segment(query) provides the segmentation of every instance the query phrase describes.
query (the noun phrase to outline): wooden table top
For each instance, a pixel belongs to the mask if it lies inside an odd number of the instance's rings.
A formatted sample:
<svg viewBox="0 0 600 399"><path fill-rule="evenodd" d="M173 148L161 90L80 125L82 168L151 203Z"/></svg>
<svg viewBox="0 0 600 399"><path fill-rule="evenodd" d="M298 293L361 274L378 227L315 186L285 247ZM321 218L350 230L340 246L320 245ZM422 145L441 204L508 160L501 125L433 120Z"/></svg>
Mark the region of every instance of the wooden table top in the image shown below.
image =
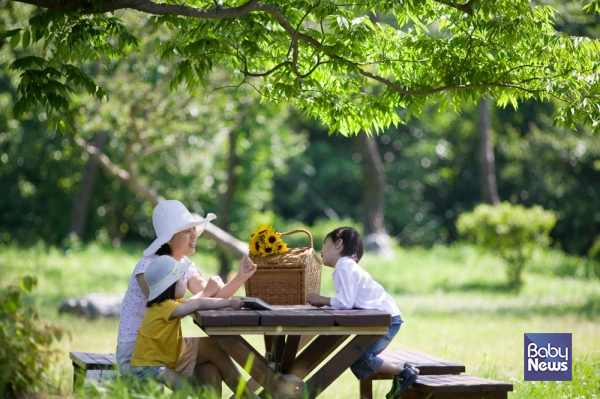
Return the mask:
<svg viewBox="0 0 600 399"><path fill-rule="evenodd" d="M243 309L239 310L230 309L209 310L197 311L193 316L195 323L211 334L331 334L339 334L349 330L354 334L366 334L376 332L386 331L391 323L391 316L385 312L374 310L335 310L328 307L318 308L308 305L291 305L289 306L275 306L275 311Z"/></svg>

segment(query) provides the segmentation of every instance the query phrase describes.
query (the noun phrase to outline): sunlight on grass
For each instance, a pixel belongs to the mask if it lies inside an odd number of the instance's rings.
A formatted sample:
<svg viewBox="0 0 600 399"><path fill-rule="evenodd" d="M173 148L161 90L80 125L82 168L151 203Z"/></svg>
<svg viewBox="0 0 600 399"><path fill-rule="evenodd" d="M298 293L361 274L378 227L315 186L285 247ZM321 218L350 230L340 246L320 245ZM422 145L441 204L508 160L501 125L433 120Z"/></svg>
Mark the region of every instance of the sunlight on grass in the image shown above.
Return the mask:
<svg viewBox="0 0 600 399"><path fill-rule="evenodd" d="M505 265L500 259L466 245L438 246L431 249L397 249L395 259L385 260L366 254L360 264L394 296L403 314L404 324L389 349L415 349L464 364L468 374L514 383L515 391L508 398L583 397L599 396L600 354L600 285L597 278L581 272L574 276L553 272L557 270L588 270L590 266L574 264L574 259L561 257L551 253L537 255L535 266L525 270L525 285L519 293L509 289L506 282ZM62 354L51 381L50 391L67 395L71 392L72 372L68 351L115 352L118 319L89 320L58 314L57 308L64 299L78 297L93 292L124 293L132 271L144 248L140 246L109 248L93 244L67 255L64 250L39 245L28 248L6 247L0 254L0 282L4 287L27 273L38 276L39 285L27 300L35 302L44 320L66 327L71 332L72 340L65 339L57 344ZM573 350L575 365L572 383L532 383L523 381L523 334L533 332L569 332L573 334ZM346 372L318 397L326 399L358 397L359 383L350 371ZM215 275L218 268L217 259L198 252L191 257L206 278ZM324 267L322 274L322 294L333 296L332 268ZM205 336L189 317L182 322L184 336ZM374 382L374 397L384 397L390 387L390 381ZM264 345L261 336L248 336L249 340L263 353ZM97 397L109 397L122 391L112 387L103 394L98 392ZM544 268L543 259L553 259L548 268ZM222 396L227 397L231 392L225 388ZM559 264L565 258L566 266Z"/></svg>

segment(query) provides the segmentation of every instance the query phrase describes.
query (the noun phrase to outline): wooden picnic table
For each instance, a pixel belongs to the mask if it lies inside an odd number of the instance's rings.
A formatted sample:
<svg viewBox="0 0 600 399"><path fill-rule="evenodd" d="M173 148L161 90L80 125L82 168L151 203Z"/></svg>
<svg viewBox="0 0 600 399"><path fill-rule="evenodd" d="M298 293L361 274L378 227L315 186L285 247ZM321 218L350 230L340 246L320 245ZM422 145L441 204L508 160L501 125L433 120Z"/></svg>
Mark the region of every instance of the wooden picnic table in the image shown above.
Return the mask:
<svg viewBox="0 0 600 399"><path fill-rule="evenodd" d="M249 382L249 386L254 390L260 385L273 396L293 397L306 395L313 399L333 382L375 342L386 334L391 323L391 316L385 312L366 310L334 310L328 307L318 308L307 305L294 305L292 306L275 306L276 310L270 311L244 309L238 310L227 309L203 311L196 312L193 316L195 323L233 358L239 365L247 370L255 382ZM254 334L268 336L265 342L272 341L272 347L269 353L262 355L249 343L242 336ZM301 341L313 338L311 342L301 351ZM329 359L327 358L339 348L338 352ZM316 372L307 378L315 370Z"/></svg>

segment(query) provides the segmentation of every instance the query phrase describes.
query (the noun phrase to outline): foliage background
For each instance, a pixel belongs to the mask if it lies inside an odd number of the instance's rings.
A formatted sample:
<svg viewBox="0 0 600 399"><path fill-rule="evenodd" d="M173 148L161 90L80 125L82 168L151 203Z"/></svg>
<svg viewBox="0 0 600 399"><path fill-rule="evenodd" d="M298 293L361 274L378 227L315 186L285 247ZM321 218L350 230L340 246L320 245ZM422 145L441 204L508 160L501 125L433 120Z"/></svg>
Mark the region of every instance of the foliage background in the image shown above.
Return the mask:
<svg viewBox="0 0 600 399"><path fill-rule="evenodd" d="M69 116L75 135L49 129L44 109L33 109L19 122L10 113L15 103L18 77L9 64L24 53L22 45L12 46L9 40L0 41L0 285L6 286L25 273L36 273L40 289L23 300L40 308L41 319L63 325L73 334L73 340L59 343L63 357L48 391L60 394L69 392L71 367L66 356L69 350L114 351L116 320L84 321L55 313L62 300L96 291L123 293L133 265L152 238L151 207L141 195L135 195L118 179L101 169L95 177L84 232L79 240L69 236L69 222L89 158L76 144L76 136L90 141L100 133L108 135L105 152L116 167L126 168L133 158L140 181L168 198L180 199L195 213L215 212L233 235L245 241L257 226L268 223L281 231L304 227L312 231L318 251L326 232L344 223L360 228L364 182L356 139L328 134L329 129L296 109L261 101L251 87L227 87L228 74L218 69L203 89L188 91L170 87L169 81L176 75L174 63L160 56L166 33L136 14L124 13L123 17L146 39L141 52L120 60L88 63L82 68L110 91L110 101L102 102L78 91L72 98ZM367 255L363 264L395 297L408 320L392 349L414 348L464 363L472 374L516 382L516 397L548 397L560 391L573 396L598 395L598 347L600 215L600 141L589 129L578 126L576 131L552 125L552 116L560 103L522 102L518 108L491 108L492 134L500 199L529 207L539 205L557 215L550 249L535 252L527 264L524 287L518 294L505 284L503 260L457 242L456 218L483 201L479 160L476 106L470 98L458 106L460 113L438 109L437 104L423 103L419 118L410 118L407 123L381 131L376 139L386 175L385 227L397 244L392 261L386 261ZM520 345L523 332L573 332L578 353L576 363L584 378L565 386L523 384ZM545 0L531 3L555 6L557 28L567 33L599 37L598 14L582 14L579 2ZM0 11L0 26L8 28L22 25L37 10L13 1ZM213 242L201 239L195 259L206 275L217 274L218 264ZM356 381L347 373L326 397L356 394ZM227 172L232 153L239 159L232 172L237 182L230 187ZM323 274L323 293L332 294L331 269ZM234 201L228 212L220 212L224 196L232 190ZM304 237L285 239L292 246L306 245ZM199 333L190 322L186 327L188 333ZM400 119L406 119L407 111L399 108ZM377 385L379 397L388 388ZM232 149L230 137L237 138Z"/></svg>
<svg viewBox="0 0 600 399"><path fill-rule="evenodd" d="M361 222L363 210L361 195L364 185L356 139L327 135L329 129L291 109L257 99L256 92L248 86L212 90L231 77L220 72L211 77L207 88L190 93L180 89L170 91L169 82L175 75L174 65L158 53L166 37L165 27L154 29L143 16L125 12L122 16L146 39L140 52L119 61L92 62L84 70L111 93L107 103L80 93L73 98L71 119L76 135L90 141L99 131L109 134L105 152L116 165L125 166L127 151L131 151L141 181L166 197L180 199L192 210L200 213L215 212L233 235L245 241L260 220L275 214L279 223L312 226L320 220L345 220ZM436 105L424 105L420 118L385 130L376 138L387 178L385 213L385 230L403 246L448 243L457 240L456 217L482 201L476 111L474 103L465 101L458 114L453 111L439 111ZM552 232L553 245L573 254L586 255L600 233L600 145L596 135L581 127L576 131L551 125L555 104L531 102L521 104L519 110L492 108L492 133L500 199L529 206L536 204L556 212L558 221ZM0 49L0 191L7 194L0 197L0 243L32 244L39 240L56 245L68 245L69 221L88 157L75 144L72 136L47 129L44 110L31 111L23 122L13 120L10 111L16 99L16 73L8 69L12 59L24 52L21 45L12 48L6 39ZM147 242L153 235L150 219L151 207L139 196L135 196L119 181L101 170L95 180L83 240L120 245L123 241ZM556 29L598 38L598 15L583 13L573 1L541 1L556 8ZM15 3L0 14L6 28L22 24L32 12L30 7ZM235 151L240 163L235 167L236 186L229 188L226 174L231 133L238 137ZM218 212L226 190L233 190L234 204L227 213ZM215 244L202 243L209 251ZM398 110L402 119L407 110Z"/></svg>

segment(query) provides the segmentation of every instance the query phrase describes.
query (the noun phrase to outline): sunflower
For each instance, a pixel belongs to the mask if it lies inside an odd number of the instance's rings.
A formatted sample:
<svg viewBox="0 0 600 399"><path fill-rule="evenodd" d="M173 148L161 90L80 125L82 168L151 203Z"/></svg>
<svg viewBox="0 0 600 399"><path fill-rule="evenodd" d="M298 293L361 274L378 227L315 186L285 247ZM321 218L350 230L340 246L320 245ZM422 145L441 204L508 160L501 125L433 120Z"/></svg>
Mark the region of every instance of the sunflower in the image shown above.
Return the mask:
<svg viewBox="0 0 600 399"><path fill-rule="evenodd" d="M261 225L258 229L254 230L250 238L249 247L249 251L251 255L264 257L285 252L287 249L287 245L281 241L280 234L275 231L271 226Z"/></svg>
<svg viewBox="0 0 600 399"><path fill-rule="evenodd" d="M261 253L262 244L259 239L256 237L250 240L249 249L249 251L251 255L261 255L262 251Z"/></svg>
<svg viewBox="0 0 600 399"><path fill-rule="evenodd" d="M265 234L265 241L268 245L273 246L280 241L279 234L271 230Z"/></svg>
<svg viewBox="0 0 600 399"><path fill-rule="evenodd" d="M277 247L277 253L282 253L286 251L287 249L287 244L282 242L281 241Z"/></svg>
<svg viewBox="0 0 600 399"><path fill-rule="evenodd" d="M251 237L258 237L263 234L264 234L269 230L271 229L272 231L272 228L265 225L261 225L258 229L254 230Z"/></svg>
<svg viewBox="0 0 600 399"><path fill-rule="evenodd" d="M274 249L273 247L269 245L265 245L263 251L263 252L261 255L261 257L264 257L275 254Z"/></svg>

